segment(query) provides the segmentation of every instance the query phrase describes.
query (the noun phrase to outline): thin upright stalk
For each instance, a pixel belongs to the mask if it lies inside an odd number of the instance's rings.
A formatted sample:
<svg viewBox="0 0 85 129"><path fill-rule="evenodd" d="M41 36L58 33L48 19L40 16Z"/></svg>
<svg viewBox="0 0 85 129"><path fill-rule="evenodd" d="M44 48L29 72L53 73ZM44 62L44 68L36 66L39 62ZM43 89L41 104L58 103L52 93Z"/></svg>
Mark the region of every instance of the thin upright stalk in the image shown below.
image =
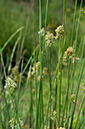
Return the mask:
<svg viewBox="0 0 85 129"><path fill-rule="evenodd" d="M65 107L66 109L66 117L68 114L67 115L68 111L68 98L69 90L70 78L70 69L71 59L69 59L68 69L68 73L67 86L67 90L66 94L65 101L63 108L63 112L62 116L61 125L63 128L63 122L65 111Z"/></svg>
<svg viewBox="0 0 85 129"><path fill-rule="evenodd" d="M76 51L77 43L78 36L79 28L80 18L81 14L81 10L83 2L83 0L81 0L80 8L78 20L77 28L76 32L75 45L75 51ZM75 53L76 53L76 52L75 52Z"/></svg>
<svg viewBox="0 0 85 129"><path fill-rule="evenodd" d="M42 43L41 38L41 34L40 32L39 39L39 50L40 64L40 80L39 89L40 87L39 94L39 126L38 126L40 129L41 125L41 120L43 125L44 123L43 110L43 91L42 87L43 89L42 84ZM41 0L39 0L39 31L41 31Z"/></svg>
<svg viewBox="0 0 85 129"><path fill-rule="evenodd" d="M57 95L57 115L58 113L57 118L57 126L59 129L60 123L60 105L61 97L61 93L60 80L60 64L59 62L58 71L58 77L57 82L58 80L57 84L58 82ZM58 62L60 61L61 49L61 38L60 40L59 49Z"/></svg>
<svg viewBox="0 0 85 129"><path fill-rule="evenodd" d="M63 26L65 29L65 4L66 0L63 0Z"/></svg>
<svg viewBox="0 0 85 129"><path fill-rule="evenodd" d="M29 124L31 125L29 125L31 129L33 126L33 122L32 124L33 118L33 97L32 93L33 95L32 90L32 80L30 80L30 123Z"/></svg>
<svg viewBox="0 0 85 129"><path fill-rule="evenodd" d="M75 101L73 108L72 115L71 116L70 129L72 129L73 119L75 111L76 104L78 96L79 88L82 76L85 63L85 57L82 65L80 74L78 82L78 85L76 90Z"/></svg>
<svg viewBox="0 0 85 129"><path fill-rule="evenodd" d="M2 101L4 101L6 110L7 115L8 119L8 122L10 120L10 116L9 112L8 108L9 109L7 102L6 97L4 90L3 83L2 85L1 74L0 77L0 84L2 88L2 94L3 92ZM6 121L5 120L5 122L6 122ZM5 127L5 124L4 125ZM8 126L9 126L9 125L8 124Z"/></svg>
<svg viewBox="0 0 85 129"><path fill-rule="evenodd" d="M20 97L20 91L21 85L22 73L23 66L23 62L22 60L21 71L19 81L18 93L17 97L18 95L16 104L17 106L17 115L18 113L18 105Z"/></svg>
<svg viewBox="0 0 85 129"><path fill-rule="evenodd" d="M77 129L80 129L84 123L85 121L85 116L79 124Z"/></svg>
<svg viewBox="0 0 85 129"><path fill-rule="evenodd" d="M76 129L76 128L78 124L78 123L80 116L79 118L81 111L81 110L85 102L85 96L84 96L81 103L79 111L76 122L74 129Z"/></svg>
<svg viewBox="0 0 85 129"><path fill-rule="evenodd" d="M71 39L71 46L73 44L73 40L74 32L75 20L76 12L77 4L77 0L76 0L75 5L74 15L73 24L72 32ZM77 26L77 31L75 41L75 53L76 51L77 41L78 37L78 33L79 27L80 17L82 5L83 0L81 2L79 14L79 18ZM73 66L72 80L72 83L71 94L73 93L73 89L74 81L74 76L76 65L75 63ZM67 126L68 128L69 118L71 107L71 103L70 101L69 108L69 114L67 120Z"/></svg>
<svg viewBox="0 0 85 129"><path fill-rule="evenodd" d="M0 87L0 129L2 129L2 119L1 114L2 116L1 112L1 108L2 98L1 91L2 93L1 85Z"/></svg>
<svg viewBox="0 0 85 129"><path fill-rule="evenodd" d="M77 0L76 0L75 5L74 13L73 24L72 30L71 41L71 45L73 45L74 32L75 22L76 12L77 4Z"/></svg>
<svg viewBox="0 0 85 129"><path fill-rule="evenodd" d="M5 78L7 82L7 86L10 98L11 98L12 104L14 109L14 113L16 116L16 118L19 124L20 129L21 129L20 123L18 119L17 112L17 110L16 110L14 102L12 97L11 94L8 83L7 78L7 77L4 64L2 53L1 49L0 47L0 52L2 64L4 72Z"/></svg>
<svg viewBox="0 0 85 129"><path fill-rule="evenodd" d="M52 91L51 78L51 63L50 52L50 48L47 48L46 51L46 60L48 72L49 82L49 101L47 102L49 102L48 106L49 110L48 108L48 113L47 118L49 114L49 116L50 116L51 112L52 102L51 97L52 99L51 95L52 97ZM52 122L51 118L49 117L49 121L48 120L47 125L49 123L49 128L52 129Z"/></svg>

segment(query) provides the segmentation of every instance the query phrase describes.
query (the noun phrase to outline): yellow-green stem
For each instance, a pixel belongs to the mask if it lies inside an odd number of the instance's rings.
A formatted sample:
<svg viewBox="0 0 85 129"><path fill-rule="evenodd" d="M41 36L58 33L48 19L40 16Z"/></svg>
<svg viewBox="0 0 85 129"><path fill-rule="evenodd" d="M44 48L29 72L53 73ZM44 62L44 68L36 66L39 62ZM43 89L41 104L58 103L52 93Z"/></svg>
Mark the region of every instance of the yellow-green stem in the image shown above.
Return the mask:
<svg viewBox="0 0 85 129"><path fill-rule="evenodd" d="M57 110L58 115L57 118L57 126L59 129L60 123L60 100L61 94L60 96L61 92L60 89L61 91L60 86L60 63L59 62L58 70L58 83L57 96L57 100L58 98L57 103L57 107L58 105ZM59 50L58 62L60 61L61 49L61 41L60 39Z"/></svg>

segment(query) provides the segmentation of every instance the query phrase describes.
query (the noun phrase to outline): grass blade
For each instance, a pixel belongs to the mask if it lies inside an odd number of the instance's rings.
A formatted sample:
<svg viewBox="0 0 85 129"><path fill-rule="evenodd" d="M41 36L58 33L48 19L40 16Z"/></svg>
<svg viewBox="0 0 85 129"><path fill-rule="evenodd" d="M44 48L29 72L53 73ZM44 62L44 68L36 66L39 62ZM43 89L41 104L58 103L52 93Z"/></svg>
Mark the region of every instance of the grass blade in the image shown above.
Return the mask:
<svg viewBox="0 0 85 129"><path fill-rule="evenodd" d="M73 108L72 114L71 118L70 129L72 129L73 120L75 109L77 100L79 89L80 84L82 76L85 63L85 57L81 68L80 76L79 77L78 84L76 92L75 101Z"/></svg>
<svg viewBox="0 0 85 129"><path fill-rule="evenodd" d="M12 66L12 62L14 54L15 51L17 46L20 39L20 37L18 37L17 41L16 41L11 54L10 61L8 69L8 73L10 73Z"/></svg>
<svg viewBox="0 0 85 129"><path fill-rule="evenodd" d="M24 27L19 28L16 32L13 33L9 39L5 42L3 47L2 47L1 51L3 51L8 44L17 33L21 31Z"/></svg>

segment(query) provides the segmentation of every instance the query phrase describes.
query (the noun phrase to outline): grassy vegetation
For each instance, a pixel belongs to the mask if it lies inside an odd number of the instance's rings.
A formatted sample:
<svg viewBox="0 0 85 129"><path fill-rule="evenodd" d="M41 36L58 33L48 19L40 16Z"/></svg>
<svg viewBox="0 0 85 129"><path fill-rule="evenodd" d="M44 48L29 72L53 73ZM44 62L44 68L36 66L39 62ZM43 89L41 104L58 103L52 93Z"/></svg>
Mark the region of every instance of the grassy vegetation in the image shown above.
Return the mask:
<svg viewBox="0 0 85 129"><path fill-rule="evenodd" d="M24 42L24 49L26 49L28 50L25 55L27 57L29 57L31 54L33 50L32 46L33 42L33 33L34 33L36 45L38 42L38 33L37 33L39 29L38 29L39 27L38 6L36 2L35 3L35 7L34 7L33 6L32 2L30 3L29 3L18 1L18 4L16 1L12 1L8 0L9 1L1 0L0 3L1 12L0 15L1 20L0 21L0 33L1 31L0 38L0 44L2 47L5 42L16 30L22 26L24 26L24 29L20 32L22 36L24 34L27 22L28 22L27 30ZM63 11L62 6L63 8L63 3L59 0L58 1L54 0L50 0L49 2L48 11L48 16L47 25L49 29L52 33L56 33L55 32L56 27L62 24L63 17L62 16ZM74 5L75 4L71 1L67 1L66 6L67 13L66 14L65 31L67 36L66 40L66 44L64 48L66 51L66 48L70 45L69 40L71 36L71 32L73 19ZM81 14L81 19L79 29L78 44L80 43L81 39L84 34L84 30L85 28L84 23L85 19L85 15L84 11L85 9L83 6ZM10 55L8 56L10 56L12 48L18 36L17 34L10 42L5 51ZM46 4L44 0L42 3L42 27L44 27L45 13L45 6ZM78 23L79 6L79 4L77 8L76 19L76 23ZM56 53L55 45L54 44L52 51L54 51L53 57L54 59L55 57L54 55L58 53ZM34 9L35 8L35 13L33 16L33 7ZM75 29L74 36L76 32L76 27L75 25ZM34 17L34 21L33 19ZM5 58L7 58L6 56ZM81 32L83 33L80 33ZM57 46L58 48L58 45Z"/></svg>
<svg viewBox="0 0 85 129"><path fill-rule="evenodd" d="M4 18L6 14L2 14L7 11L7 6L10 5L9 10L7 16L12 11L11 16L10 14L9 20L12 19L10 22L5 23L6 26L10 28L9 34L7 36L8 41L4 41L2 36L1 42L5 42L5 44L0 44L0 79L0 128L3 129L48 129L85 129L85 78L84 80L85 72L85 60L84 56L85 40L83 29L85 26L83 22L85 18L84 15L84 8L82 5L83 0L81 0L81 3L79 7L77 7L77 0L75 1L75 6L69 2L69 3L64 0L62 2L59 0L57 1L53 0L41 2L41 0L39 0L39 8L35 7L34 9L34 4L28 6L28 3L20 3L20 6L16 5L16 2L11 2L3 3L6 1L0 1L0 6L3 7L1 15L2 15L2 23ZM9 55L5 56L8 59L4 59L4 55L5 51L11 42L13 42L13 46L11 50ZM24 50L26 47L28 56L25 57L26 54ZM4 29L3 34L5 35L8 31ZM14 21L18 19L19 17L19 21ZM16 11L14 10L17 6ZM31 10L30 6L33 8ZM70 13L70 18L68 17ZM27 9L27 12L24 11ZM82 33L79 32L82 31Z"/></svg>

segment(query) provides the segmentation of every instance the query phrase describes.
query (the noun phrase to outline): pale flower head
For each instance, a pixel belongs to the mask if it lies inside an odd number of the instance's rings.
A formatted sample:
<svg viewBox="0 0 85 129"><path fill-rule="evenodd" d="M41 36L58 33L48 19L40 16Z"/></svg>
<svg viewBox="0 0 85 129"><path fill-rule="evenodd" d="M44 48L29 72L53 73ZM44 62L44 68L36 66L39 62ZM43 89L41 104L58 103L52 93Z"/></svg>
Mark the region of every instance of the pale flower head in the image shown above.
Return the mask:
<svg viewBox="0 0 85 129"><path fill-rule="evenodd" d="M29 71L28 74L28 81L30 79L31 75L31 71Z"/></svg>
<svg viewBox="0 0 85 129"><path fill-rule="evenodd" d="M10 127L13 129L14 129L14 123L15 121L13 117L9 122L10 123Z"/></svg>
<svg viewBox="0 0 85 129"><path fill-rule="evenodd" d="M72 94L71 97L71 102L74 103L75 101L75 94Z"/></svg>
<svg viewBox="0 0 85 129"><path fill-rule="evenodd" d="M23 121L21 120L21 118L18 119L18 121L13 118L9 122L10 123L10 126L12 129L21 129L22 128L23 129L23 126L24 126ZM19 124L21 125L19 126ZM22 127L20 128L20 127Z"/></svg>
<svg viewBox="0 0 85 129"><path fill-rule="evenodd" d="M38 71L40 68L40 62L37 62L34 67L34 64L33 67L32 66L28 73L28 80L32 77L33 77L36 72L37 77L38 75ZM36 66L36 70L35 72L35 68Z"/></svg>
<svg viewBox="0 0 85 129"><path fill-rule="evenodd" d="M37 71L40 67L40 62L37 62L36 65L36 69Z"/></svg>
<svg viewBox="0 0 85 129"><path fill-rule="evenodd" d="M59 25L61 26L57 27L56 31L55 29L56 35L55 39L60 38L62 38L64 34L64 30L63 25Z"/></svg>
<svg viewBox="0 0 85 129"><path fill-rule="evenodd" d="M40 76L41 75L37 76L37 81L40 82Z"/></svg>
<svg viewBox="0 0 85 129"><path fill-rule="evenodd" d="M10 91L14 90L17 86L17 84L14 80L9 77L7 77L7 79L5 83L5 87L4 85L5 89L8 87L9 87Z"/></svg>
<svg viewBox="0 0 85 129"><path fill-rule="evenodd" d="M45 32L44 28L42 28L39 32L38 30L38 34L41 34L41 36L44 36Z"/></svg>
<svg viewBox="0 0 85 129"><path fill-rule="evenodd" d="M46 43L47 44L45 45L50 47L53 41L54 37L54 35L48 31L47 30L45 38Z"/></svg>
<svg viewBox="0 0 85 129"><path fill-rule="evenodd" d="M68 60L69 58L72 58L72 63L74 63L74 50L73 47L69 47L69 48L67 48L67 50L64 52L64 56L63 56L63 63L65 66L68 65ZM73 57L73 58L72 57Z"/></svg>
<svg viewBox="0 0 85 129"><path fill-rule="evenodd" d="M65 56L67 56L71 58L72 58L72 55L74 51L73 47L71 47L67 48L67 50L65 52Z"/></svg>
<svg viewBox="0 0 85 129"><path fill-rule="evenodd" d="M56 118L56 114L57 114L55 110L53 111L52 109L51 112L50 118L54 121Z"/></svg>
<svg viewBox="0 0 85 129"><path fill-rule="evenodd" d="M43 73L44 75L47 74L47 68L45 66L43 69Z"/></svg>

